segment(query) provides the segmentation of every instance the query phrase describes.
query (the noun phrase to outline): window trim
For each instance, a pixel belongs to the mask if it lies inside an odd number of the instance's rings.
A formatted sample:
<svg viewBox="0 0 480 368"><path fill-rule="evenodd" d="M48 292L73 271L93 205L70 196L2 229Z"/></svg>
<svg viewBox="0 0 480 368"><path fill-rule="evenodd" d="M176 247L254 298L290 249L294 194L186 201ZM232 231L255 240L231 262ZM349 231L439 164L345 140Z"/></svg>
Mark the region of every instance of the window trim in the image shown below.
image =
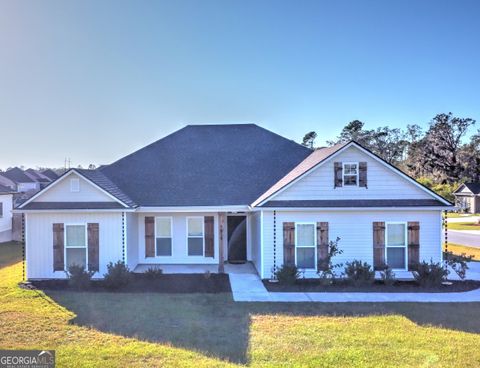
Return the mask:
<svg viewBox="0 0 480 368"><path fill-rule="evenodd" d="M155 257L173 257L173 216L155 216L154 219L154 228L155 248ZM157 238L170 238L171 240L171 255L168 256L164 255L158 255L157 252L157 241L156 243ZM171 234L170 237L161 236L157 236L157 219L169 219L170 223L170 230Z"/></svg>
<svg viewBox="0 0 480 368"><path fill-rule="evenodd" d="M302 270L309 271L317 271L317 235L316 226L317 226L316 222L295 222L295 250L294 254L295 258L295 264L298 268L297 263L297 249L300 248L314 248L314 268L301 268ZM298 225L313 225L314 233L314 242L313 240L314 245L312 246L298 246Z"/></svg>
<svg viewBox="0 0 480 368"><path fill-rule="evenodd" d="M185 231L186 237L186 253L187 257L205 257L205 216L187 216L186 219L186 233ZM203 239L202 246L203 250L202 251L202 255L189 255L189 253L188 242L189 238L201 238ZM189 219L201 219L202 221L202 236L189 236L189 230L188 226L189 222Z"/></svg>
<svg viewBox="0 0 480 368"><path fill-rule="evenodd" d="M89 272L88 261L88 228L87 223L64 223L64 271L68 271L67 249L85 249L86 257L86 261L85 270ZM67 241L67 227L70 226L84 226L85 230L85 246L68 246Z"/></svg>
<svg viewBox="0 0 480 368"><path fill-rule="evenodd" d="M80 192L80 178L76 177L78 178L70 178L70 192L74 192L76 193ZM76 183L74 187L74 182Z"/></svg>
<svg viewBox="0 0 480 368"><path fill-rule="evenodd" d="M385 222L385 262L388 266L388 253L387 248L404 248L405 250L405 267L403 268L396 268L391 270L396 271L408 271L408 222L404 221L391 221L389 222ZM389 246L388 243L388 225L400 225L398 224L404 225L405 229L405 242L404 246Z"/></svg>
<svg viewBox="0 0 480 368"><path fill-rule="evenodd" d="M4 209L3 202L4 201L0 202L0 218L3 218L4 216Z"/></svg>
<svg viewBox="0 0 480 368"><path fill-rule="evenodd" d="M343 186L350 187L358 187L359 185L359 163L358 161L356 162L342 162L342 178ZM357 170L356 171L355 178L356 176L356 184L354 185L350 184L346 185L345 182L345 176L354 176L354 174L345 174L345 166L347 165L356 165Z"/></svg>

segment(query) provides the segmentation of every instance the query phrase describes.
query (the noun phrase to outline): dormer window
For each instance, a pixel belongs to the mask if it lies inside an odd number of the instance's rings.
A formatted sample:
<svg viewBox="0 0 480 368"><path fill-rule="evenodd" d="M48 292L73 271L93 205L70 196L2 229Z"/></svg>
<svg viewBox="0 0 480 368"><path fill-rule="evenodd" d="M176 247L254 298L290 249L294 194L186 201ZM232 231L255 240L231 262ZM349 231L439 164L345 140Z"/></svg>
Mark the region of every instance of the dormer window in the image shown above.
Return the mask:
<svg viewBox="0 0 480 368"><path fill-rule="evenodd" d="M74 178L70 179L70 191L73 192L79 192L80 190L80 182L79 178Z"/></svg>
<svg viewBox="0 0 480 368"><path fill-rule="evenodd" d="M346 186L358 186L358 172L359 174L358 166L358 162L349 162L347 163L343 163L343 185Z"/></svg>

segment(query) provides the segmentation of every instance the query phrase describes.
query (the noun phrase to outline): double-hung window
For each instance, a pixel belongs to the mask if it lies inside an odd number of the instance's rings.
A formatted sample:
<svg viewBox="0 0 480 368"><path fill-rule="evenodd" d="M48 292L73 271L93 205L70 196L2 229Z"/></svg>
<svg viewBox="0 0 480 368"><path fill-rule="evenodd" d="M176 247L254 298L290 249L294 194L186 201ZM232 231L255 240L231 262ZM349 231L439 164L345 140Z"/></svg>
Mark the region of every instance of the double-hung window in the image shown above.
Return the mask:
<svg viewBox="0 0 480 368"><path fill-rule="evenodd" d="M385 236L386 240L385 242L386 250L386 262L389 267L393 269L398 269L405 270L407 267L407 223L403 222L391 222L386 224Z"/></svg>
<svg viewBox="0 0 480 368"><path fill-rule="evenodd" d="M295 260L297 268L308 269L316 269L316 223L296 223L295 236Z"/></svg>
<svg viewBox="0 0 480 368"><path fill-rule="evenodd" d="M358 186L358 162L346 162L348 163L343 163L343 185L346 186Z"/></svg>
<svg viewBox="0 0 480 368"><path fill-rule="evenodd" d="M81 266L87 269L87 233L85 224L75 224L70 225L66 224L65 227L65 266L68 271L69 266L76 265Z"/></svg>
<svg viewBox="0 0 480 368"><path fill-rule="evenodd" d="M187 217L187 240L188 256L204 256L204 217Z"/></svg>
<svg viewBox="0 0 480 368"><path fill-rule="evenodd" d="M155 232L156 252L156 256L172 256L172 217L155 217Z"/></svg>

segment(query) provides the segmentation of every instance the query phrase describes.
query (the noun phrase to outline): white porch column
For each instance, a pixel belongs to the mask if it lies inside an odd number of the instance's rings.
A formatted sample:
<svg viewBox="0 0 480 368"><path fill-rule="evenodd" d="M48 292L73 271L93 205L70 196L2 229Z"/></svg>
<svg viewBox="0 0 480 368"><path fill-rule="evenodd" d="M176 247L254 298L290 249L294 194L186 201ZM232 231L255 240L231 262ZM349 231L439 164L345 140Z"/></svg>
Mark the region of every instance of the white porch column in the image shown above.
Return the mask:
<svg viewBox="0 0 480 368"><path fill-rule="evenodd" d="M227 239L226 232L226 213L222 212L223 213L219 213L219 247L218 251L219 257L218 272L220 273L224 273L224 251Z"/></svg>

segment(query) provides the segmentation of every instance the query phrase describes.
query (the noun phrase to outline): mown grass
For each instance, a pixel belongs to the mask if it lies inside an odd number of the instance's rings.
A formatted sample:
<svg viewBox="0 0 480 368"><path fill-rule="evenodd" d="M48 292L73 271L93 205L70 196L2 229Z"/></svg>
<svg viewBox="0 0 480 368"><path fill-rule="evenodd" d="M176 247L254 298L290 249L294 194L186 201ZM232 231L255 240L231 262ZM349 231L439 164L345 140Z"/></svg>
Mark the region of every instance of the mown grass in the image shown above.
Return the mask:
<svg viewBox="0 0 480 368"><path fill-rule="evenodd" d="M480 225L475 222L457 222L459 223L453 222L449 222L448 225L448 229L451 230L478 230L480 236Z"/></svg>
<svg viewBox="0 0 480 368"><path fill-rule="evenodd" d="M466 218L474 216L480 216L480 214L469 214L459 213L451 212L453 213L448 213L448 218Z"/></svg>
<svg viewBox="0 0 480 368"><path fill-rule="evenodd" d="M276 366L293 367L419 367L478 367L480 360L480 303L453 304L377 303L347 303L333 304L311 303L234 303L229 294L187 294L183 295L73 292L51 292L47 295L40 291L20 289L17 285L21 275L20 263L0 269L0 348L41 349L56 349L59 367L204 367L248 365L258 367Z"/></svg>
<svg viewBox="0 0 480 368"><path fill-rule="evenodd" d="M448 250L458 255L464 254L469 255L474 257L472 261L480 261L480 248L467 246L453 243L448 243ZM445 246L444 244L444 248L445 250Z"/></svg>
<svg viewBox="0 0 480 368"><path fill-rule="evenodd" d="M0 244L0 267L4 267L13 264L17 262L21 259L22 253L22 247L21 243L17 242L5 242Z"/></svg>

